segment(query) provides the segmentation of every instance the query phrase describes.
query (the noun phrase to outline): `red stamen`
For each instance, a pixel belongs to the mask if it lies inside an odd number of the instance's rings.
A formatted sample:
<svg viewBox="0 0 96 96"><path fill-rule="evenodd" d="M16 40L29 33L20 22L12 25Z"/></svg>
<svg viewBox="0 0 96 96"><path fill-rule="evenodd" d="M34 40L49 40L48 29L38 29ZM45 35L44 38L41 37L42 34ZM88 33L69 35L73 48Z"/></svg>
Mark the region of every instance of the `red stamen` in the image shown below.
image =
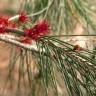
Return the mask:
<svg viewBox="0 0 96 96"><path fill-rule="evenodd" d="M27 21L28 19L27 15L23 12L21 12L19 16L19 21L23 23Z"/></svg>
<svg viewBox="0 0 96 96"><path fill-rule="evenodd" d="M26 29L24 30L25 34L25 36L31 37L33 40L38 40L40 37L45 35L49 33L49 24L48 23L44 21L39 21L41 22L37 22L39 23L32 28L28 29Z"/></svg>

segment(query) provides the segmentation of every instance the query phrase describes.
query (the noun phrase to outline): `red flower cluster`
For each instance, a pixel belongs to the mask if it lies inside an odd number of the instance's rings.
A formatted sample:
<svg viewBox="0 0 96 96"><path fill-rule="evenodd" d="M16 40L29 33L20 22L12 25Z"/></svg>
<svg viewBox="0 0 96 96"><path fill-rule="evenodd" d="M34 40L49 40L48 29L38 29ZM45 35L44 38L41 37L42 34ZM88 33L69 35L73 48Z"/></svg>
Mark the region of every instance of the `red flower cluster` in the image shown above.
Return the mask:
<svg viewBox="0 0 96 96"><path fill-rule="evenodd" d="M33 28L27 29L25 29L24 33L25 31L25 36L31 37L33 40L38 40L40 37L45 35L49 33L49 24L45 21L41 21L37 23L37 26L36 24Z"/></svg>
<svg viewBox="0 0 96 96"><path fill-rule="evenodd" d="M19 22L22 22L23 23L27 21L28 19L27 15L23 12L22 11L19 15Z"/></svg>
<svg viewBox="0 0 96 96"><path fill-rule="evenodd" d="M24 43L31 44L32 40L37 40L41 37L48 34L49 32L49 25L45 20L41 20L43 21L40 21L32 28L25 29L24 32L25 35L24 38L21 38L20 42ZM16 28L17 27L15 22L13 21L9 21L11 20L7 17L2 17L1 15L0 20L0 33L6 33L6 31L7 27L14 28ZM22 23L26 22L27 19L28 21L28 18L26 14L25 13L21 13L19 16L18 20L20 20L18 21Z"/></svg>

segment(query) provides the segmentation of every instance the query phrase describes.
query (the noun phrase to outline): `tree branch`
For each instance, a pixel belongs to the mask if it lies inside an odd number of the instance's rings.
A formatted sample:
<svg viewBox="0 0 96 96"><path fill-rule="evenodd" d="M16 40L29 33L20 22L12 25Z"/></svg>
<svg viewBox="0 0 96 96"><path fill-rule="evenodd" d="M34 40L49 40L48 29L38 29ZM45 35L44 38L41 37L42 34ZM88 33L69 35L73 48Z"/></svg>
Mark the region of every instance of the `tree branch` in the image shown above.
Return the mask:
<svg viewBox="0 0 96 96"><path fill-rule="evenodd" d="M11 43L9 44L15 45L19 47L23 48L27 50L33 51L37 51L36 45L35 47L34 44L30 45L31 44L24 44L11 38L9 38L9 36L2 34L0 34L0 40L6 42L7 43ZM14 36L14 38L15 38L15 37Z"/></svg>

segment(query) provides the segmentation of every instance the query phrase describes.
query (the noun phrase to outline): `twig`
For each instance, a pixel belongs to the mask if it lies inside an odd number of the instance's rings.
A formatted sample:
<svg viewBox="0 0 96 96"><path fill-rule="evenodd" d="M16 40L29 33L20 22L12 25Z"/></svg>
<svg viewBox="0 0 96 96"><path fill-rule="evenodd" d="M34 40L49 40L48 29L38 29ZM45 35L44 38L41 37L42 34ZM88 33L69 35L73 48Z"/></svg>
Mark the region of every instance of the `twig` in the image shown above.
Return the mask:
<svg viewBox="0 0 96 96"><path fill-rule="evenodd" d="M32 17L40 14L44 12L45 11L47 11L45 10L49 7L48 6L46 7L40 11L26 16L31 17ZM9 21L11 21L19 18L19 15L15 15L17 16L14 16L10 18L9 17Z"/></svg>
<svg viewBox="0 0 96 96"><path fill-rule="evenodd" d="M96 34L87 34L89 35L85 34L87 35L52 35L48 37L64 37L77 36L89 36L87 37L92 36L96 36Z"/></svg>
<svg viewBox="0 0 96 96"><path fill-rule="evenodd" d="M11 32L12 33L13 32L20 35L24 36L25 35L23 30L16 29L12 28L7 28L6 30L7 32ZM52 35L47 37L64 37L77 36L89 36L87 37L92 36L96 36L96 34L87 34L83 35Z"/></svg>

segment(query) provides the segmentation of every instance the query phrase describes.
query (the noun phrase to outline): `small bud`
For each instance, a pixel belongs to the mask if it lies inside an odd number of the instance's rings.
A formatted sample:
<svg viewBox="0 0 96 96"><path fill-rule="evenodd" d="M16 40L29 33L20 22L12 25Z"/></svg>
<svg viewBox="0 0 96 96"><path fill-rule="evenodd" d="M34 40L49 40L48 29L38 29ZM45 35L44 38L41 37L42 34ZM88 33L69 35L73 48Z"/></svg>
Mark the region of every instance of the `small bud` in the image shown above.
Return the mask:
<svg viewBox="0 0 96 96"><path fill-rule="evenodd" d="M82 48L78 45L75 45L73 49L74 50L80 51L81 49Z"/></svg>
<svg viewBox="0 0 96 96"><path fill-rule="evenodd" d="M27 21L28 19L27 15L23 12L22 11L19 15L19 22L22 22L23 23Z"/></svg>

